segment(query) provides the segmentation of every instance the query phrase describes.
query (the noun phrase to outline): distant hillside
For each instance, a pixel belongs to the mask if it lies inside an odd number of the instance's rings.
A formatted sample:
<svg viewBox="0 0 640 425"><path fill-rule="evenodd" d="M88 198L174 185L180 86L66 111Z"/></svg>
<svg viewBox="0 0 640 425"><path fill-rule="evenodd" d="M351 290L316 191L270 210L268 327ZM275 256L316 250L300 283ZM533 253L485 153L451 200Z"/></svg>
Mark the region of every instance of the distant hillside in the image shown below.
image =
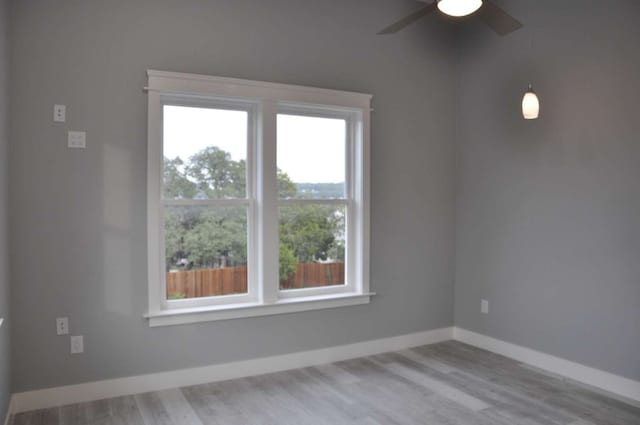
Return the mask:
<svg viewBox="0 0 640 425"><path fill-rule="evenodd" d="M330 198L340 198L345 196L345 187L344 183L300 183L296 184L299 197Z"/></svg>

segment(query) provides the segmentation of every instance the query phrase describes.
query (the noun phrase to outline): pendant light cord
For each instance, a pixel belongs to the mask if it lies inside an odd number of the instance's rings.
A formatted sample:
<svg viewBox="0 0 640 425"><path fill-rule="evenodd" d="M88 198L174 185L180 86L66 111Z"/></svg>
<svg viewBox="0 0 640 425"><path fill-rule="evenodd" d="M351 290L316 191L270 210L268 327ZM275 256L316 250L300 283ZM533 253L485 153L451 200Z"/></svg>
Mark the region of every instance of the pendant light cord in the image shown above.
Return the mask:
<svg viewBox="0 0 640 425"><path fill-rule="evenodd" d="M533 53L533 49L534 45L533 41L534 37L534 27L532 21L532 9L531 11L532 5L531 7L532 2L528 0L527 1L527 20L529 24L530 28L529 33L529 52L530 60L532 59Z"/></svg>

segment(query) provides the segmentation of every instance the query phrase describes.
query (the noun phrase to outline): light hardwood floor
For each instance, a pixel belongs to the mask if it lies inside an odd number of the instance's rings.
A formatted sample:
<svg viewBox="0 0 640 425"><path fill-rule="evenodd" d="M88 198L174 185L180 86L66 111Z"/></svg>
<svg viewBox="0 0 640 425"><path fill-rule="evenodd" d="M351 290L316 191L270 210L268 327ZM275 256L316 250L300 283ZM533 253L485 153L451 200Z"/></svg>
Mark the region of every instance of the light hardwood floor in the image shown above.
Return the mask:
<svg viewBox="0 0 640 425"><path fill-rule="evenodd" d="M333 364L228 381L111 399L19 414L14 417L14 425L206 425L210 424L223 425L293 425L346 424L369 425L418 424L441 425L640 425L640 408L604 396L574 384L537 372L518 362L457 342L451 341L404 351L346 361Z"/></svg>

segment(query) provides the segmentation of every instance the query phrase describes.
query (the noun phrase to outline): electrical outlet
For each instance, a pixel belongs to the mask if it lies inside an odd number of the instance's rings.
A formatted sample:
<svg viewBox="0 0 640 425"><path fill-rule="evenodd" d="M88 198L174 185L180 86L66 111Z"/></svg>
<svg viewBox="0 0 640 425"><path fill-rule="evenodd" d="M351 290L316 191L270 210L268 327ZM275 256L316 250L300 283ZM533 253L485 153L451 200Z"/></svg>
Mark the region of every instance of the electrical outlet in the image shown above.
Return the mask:
<svg viewBox="0 0 640 425"><path fill-rule="evenodd" d="M68 131L68 148L86 148L86 133L81 131Z"/></svg>
<svg viewBox="0 0 640 425"><path fill-rule="evenodd" d="M482 299L484 300L481 300L481 313L486 314L490 313L489 312L489 302L490 301Z"/></svg>
<svg viewBox="0 0 640 425"><path fill-rule="evenodd" d="M56 318L56 329L57 335L66 335L69 333L69 329L68 318L64 317L60 318Z"/></svg>
<svg viewBox="0 0 640 425"><path fill-rule="evenodd" d="M71 354L79 354L84 352L84 349L83 336L81 335L77 336L71 336L70 341L70 348Z"/></svg>
<svg viewBox="0 0 640 425"><path fill-rule="evenodd" d="M56 104L54 107L53 118L54 122L65 122L66 120L66 107L65 105L61 105Z"/></svg>

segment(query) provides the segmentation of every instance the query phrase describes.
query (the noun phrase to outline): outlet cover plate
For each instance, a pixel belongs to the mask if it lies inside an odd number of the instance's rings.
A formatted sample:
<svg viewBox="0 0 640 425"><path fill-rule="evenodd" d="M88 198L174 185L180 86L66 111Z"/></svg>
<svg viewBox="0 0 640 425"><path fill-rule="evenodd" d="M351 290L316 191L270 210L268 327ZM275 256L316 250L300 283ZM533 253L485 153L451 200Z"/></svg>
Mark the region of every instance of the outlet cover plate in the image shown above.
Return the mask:
<svg viewBox="0 0 640 425"><path fill-rule="evenodd" d="M67 335L69 332L69 325L68 318L64 317L61 317L56 319L56 329L57 335Z"/></svg>
<svg viewBox="0 0 640 425"><path fill-rule="evenodd" d="M490 313L489 312L489 302L490 301L482 299L484 300L481 300L481 313L486 314Z"/></svg>
<svg viewBox="0 0 640 425"><path fill-rule="evenodd" d="M84 352L83 336L81 335L77 335L79 336L71 336L70 341L70 348L71 354L80 354Z"/></svg>
<svg viewBox="0 0 640 425"><path fill-rule="evenodd" d="M66 106L57 104L55 106L54 104L53 121L56 122L65 122L66 120Z"/></svg>

